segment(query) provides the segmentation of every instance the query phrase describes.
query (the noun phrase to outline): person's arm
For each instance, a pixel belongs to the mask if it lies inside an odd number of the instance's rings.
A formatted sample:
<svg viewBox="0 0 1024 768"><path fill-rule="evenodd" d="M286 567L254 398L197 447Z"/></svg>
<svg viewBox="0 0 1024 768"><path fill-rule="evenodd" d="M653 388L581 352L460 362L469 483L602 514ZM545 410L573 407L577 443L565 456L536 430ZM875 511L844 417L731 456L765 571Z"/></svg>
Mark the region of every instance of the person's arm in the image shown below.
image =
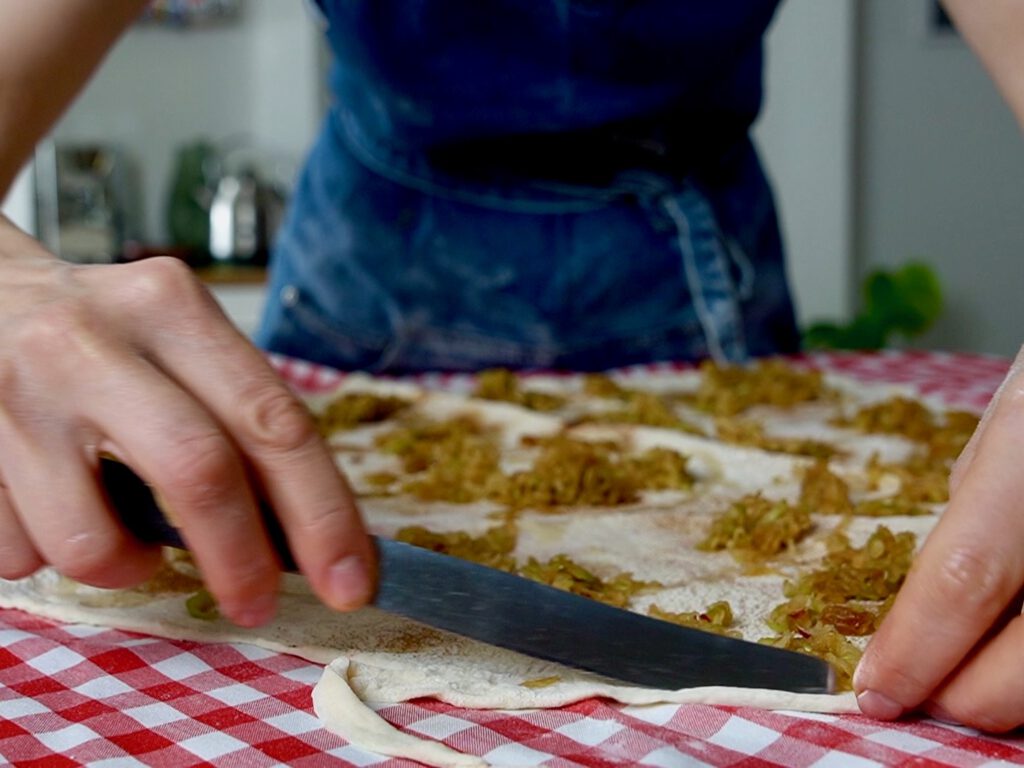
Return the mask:
<svg viewBox="0 0 1024 768"><path fill-rule="evenodd" d="M944 0L944 5L958 29L984 64L1020 123L1024 127L1024 4L1018 0Z"/></svg>
<svg viewBox="0 0 1024 768"><path fill-rule="evenodd" d="M0 198L9 186L20 167L29 156L38 140L45 134L79 91L118 37L147 4L144 0L6 0L0 6Z"/></svg>
<svg viewBox="0 0 1024 768"><path fill-rule="evenodd" d="M146 578L158 564L158 552L133 540L112 514L98 480L99 455L114 454L150 483L174 517L224 615L249 626L267 621L274 609L279 567L260 521L255 498L266 498L280 519L297 562L322 600L339 610L359 607L371 597L374 553L349 490L308 413L266 361L229 322L210 295L181 261L159 257L132 264L77 266L62 262L0 215L0 578L21 578L48 563L70 577L101 587L129 586ZM0 4L0 189L5 188L36 142L83 85L104 54L143 5L142 0L3 0Z"/></svg>
<svg viewBox="0 0 1024 768"><path fill-rule="evenodd" d="M944 514L919 555L886 620L869 645L853 680L863 712L886 720L920 707L937 717L989 731L1003 732L1024 724L1024 619L1021 609L1024 592L1024 473L1020 462L1024 453L1024 352L1023 348L950 476L950 500ZM1024 3L1019 0L947 0L946 5L958 26L984 62L1024 127Z"/></svg>

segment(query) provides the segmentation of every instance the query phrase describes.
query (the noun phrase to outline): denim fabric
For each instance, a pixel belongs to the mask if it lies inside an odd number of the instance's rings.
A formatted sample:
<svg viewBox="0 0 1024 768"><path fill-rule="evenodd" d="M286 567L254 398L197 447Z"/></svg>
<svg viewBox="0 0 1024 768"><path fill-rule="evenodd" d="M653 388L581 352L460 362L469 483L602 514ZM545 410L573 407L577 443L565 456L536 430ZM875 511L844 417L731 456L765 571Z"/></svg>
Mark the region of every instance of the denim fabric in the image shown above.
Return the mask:
<svg viewBox="0 0 1024 768"><path fill-rule="evenodd" d="M271 297L257 341L268 349L341 368L386 372L475 369L490 366L592 370L648 361L711 358L730 360L795 349L796 336L771 193L746 132L760 99L758 39L735 42L769 19L775 2L744 3L743 23L731 25L694 3L673 0L674 5L732 30L736 65L722 90L689 101L707 111L692 136L655 139L708 155L687 171L673 166L616 169L602 185L517 174L513 163L474 168L470 176L439 168L429 151L440 144L458 151L466 126L478 136L508 129L515 135L557 122L561 131L581 128L571 122L621 116L633 92L636 106L647 106L676 80L661 72L645 86L636 67L658 70L665 57L653 53L624 69L636 82L579 71L580 63L552 62L545 52L518 78L495 66L526 67L535 48L517 34L503 43L501 63L485 48L461 46L450 71L428 57L422 83L385 56L393 36L416 48L443 34L424 22L438 8L475 7L472 3L399 0L325 0L332 41L350 56L341 60L335 82L342 97L331 111L304 170L272 261ZM475 57L487 66L470 67L469 79L492 78L508 85L512 93L491 95L485 105L439 100L448 110L431 111L430 98ZM494 4L503 9L546 8L606 21L601 2L507 2ZM605 41L567 23L562 29L584 53ZM496 46L508 29L468 12ZM618 1L607 8L667 7L662 0ZM572 91L581 111L564 109L566 83L586 85ZM652 42L667 47L665 29L649 26ZM680 92L694 93L694 76L678 78ZM386 16L402 5L407 16ZM751 81L751 51L758 63Z"/></svg>
<svg viewBox="0 0 1024 768"><path fill-rule="evenodd" d="M402 150L496 135L573 131L644 116L674 116L684 132L706 135L745 129L757 114L761 100L761 40L779 0L442 0L320 0L337 64L332 81L340 104L358 119L366 132Z"/></svg>

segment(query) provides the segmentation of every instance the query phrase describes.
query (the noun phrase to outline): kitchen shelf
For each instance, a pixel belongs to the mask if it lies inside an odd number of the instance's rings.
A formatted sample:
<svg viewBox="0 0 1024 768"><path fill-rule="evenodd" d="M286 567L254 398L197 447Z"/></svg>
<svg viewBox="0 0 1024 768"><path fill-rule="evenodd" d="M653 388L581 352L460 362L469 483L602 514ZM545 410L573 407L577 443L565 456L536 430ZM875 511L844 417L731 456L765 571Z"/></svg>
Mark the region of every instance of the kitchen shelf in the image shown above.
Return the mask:
<svg viewBox="0 0 1024 768"><path fill-rule="evenodd" d="M217 264L196 268L195 274L205 283L209 285L261 285L265 283L267 278L267 269L263 267L257 267L228 264Z"/></svg>

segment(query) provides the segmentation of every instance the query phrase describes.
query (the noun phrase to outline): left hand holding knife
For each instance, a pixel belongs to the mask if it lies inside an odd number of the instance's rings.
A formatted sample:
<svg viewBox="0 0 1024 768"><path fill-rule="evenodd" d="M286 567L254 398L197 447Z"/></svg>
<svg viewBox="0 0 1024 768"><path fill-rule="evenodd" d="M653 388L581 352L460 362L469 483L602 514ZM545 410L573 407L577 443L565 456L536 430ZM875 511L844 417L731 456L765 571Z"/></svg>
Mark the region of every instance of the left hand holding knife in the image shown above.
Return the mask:
<svg viewBox="0 0 1024 768"><path fill-rule="evenodd" d="M159 563L157 548L140 544L117 520L99 483L99 454L113 454L143 476L173 515L223 613L240 625L253 626L269 621L275 608L279 566L259 516L256 498L265 498L275 509L300 567L321 599L331 607L348 610L363 605L373 593L374 555L352 495L302 403L293 396L262 355L231 325L207 290L182 262L165 257L129 264L75 266L61 261L0 217L0 578L24 578L46 563L75 580L101 587L128 587L147 579Z"/></svg>

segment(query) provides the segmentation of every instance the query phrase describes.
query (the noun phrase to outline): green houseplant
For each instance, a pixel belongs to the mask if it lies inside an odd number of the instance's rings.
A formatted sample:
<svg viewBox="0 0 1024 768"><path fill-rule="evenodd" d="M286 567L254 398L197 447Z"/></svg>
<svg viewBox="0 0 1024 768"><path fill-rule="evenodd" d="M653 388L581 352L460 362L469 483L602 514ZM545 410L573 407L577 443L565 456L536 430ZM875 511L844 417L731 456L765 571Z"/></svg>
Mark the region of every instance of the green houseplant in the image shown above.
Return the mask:
<svg viewBox="0 0 1024 768"><path fill-rule="evenodd" d="M941 314L943 306L942 288L935 271L924 262L910 262L894 271L876 270L867 275L863 287L863 310L847 323L819 322L810 325L803 333L804 349L822 349L877 350L887 346L895 333L907 338L916 337L930 328Z"/></svg>

